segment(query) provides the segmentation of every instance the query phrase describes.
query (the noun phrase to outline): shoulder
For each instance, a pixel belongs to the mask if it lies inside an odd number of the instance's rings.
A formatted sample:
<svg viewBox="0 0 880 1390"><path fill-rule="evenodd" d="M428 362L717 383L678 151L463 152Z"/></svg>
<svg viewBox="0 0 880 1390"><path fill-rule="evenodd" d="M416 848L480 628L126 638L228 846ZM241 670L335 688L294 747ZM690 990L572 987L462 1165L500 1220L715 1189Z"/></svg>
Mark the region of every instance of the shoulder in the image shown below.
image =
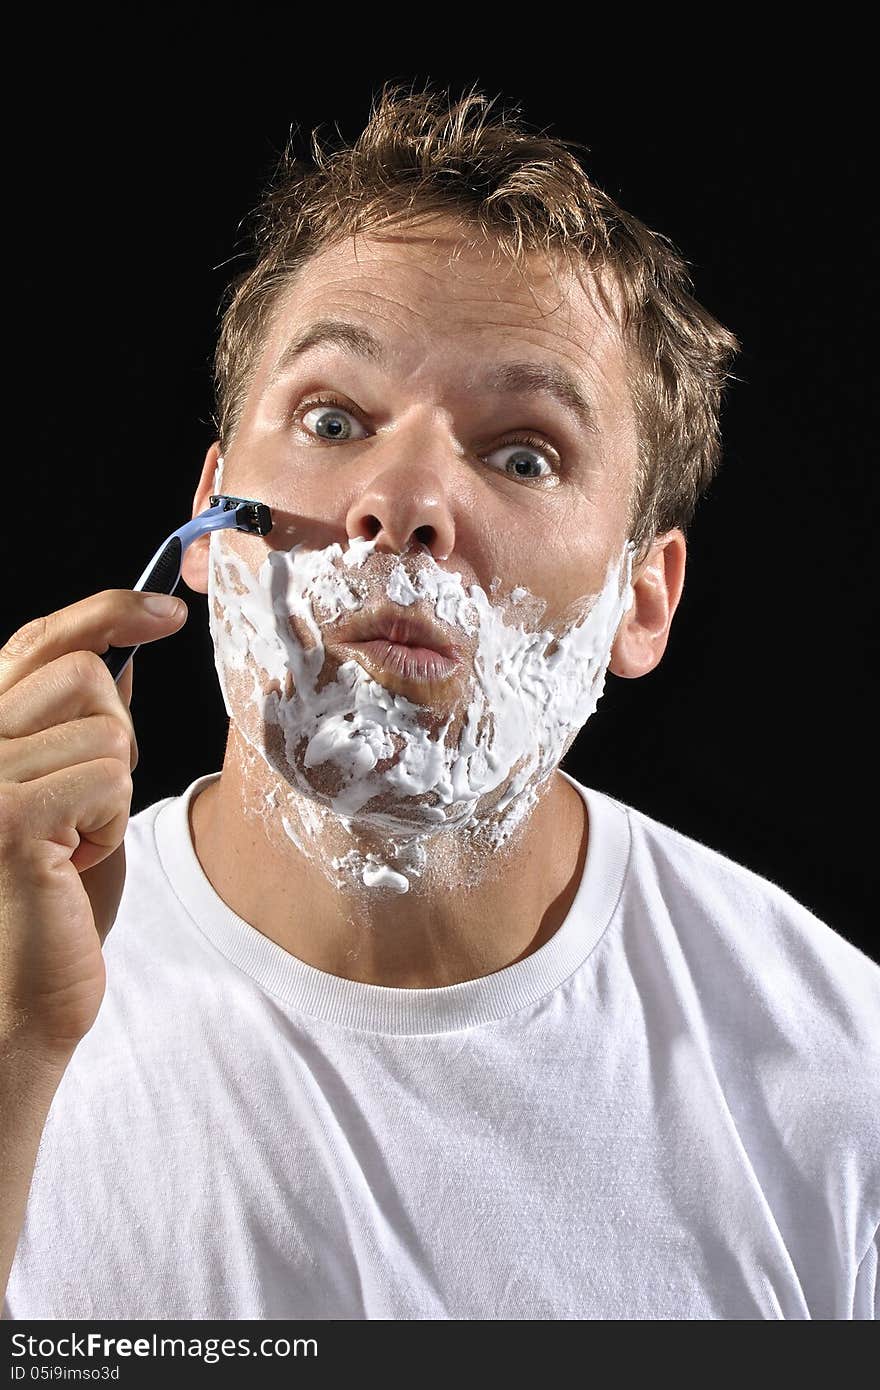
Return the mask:
<svg viewBox="0 0 880 1390"><path fill-rule="evenodd" d="M880 1210L880 966L785 889L715 849L619 801L616 805L629 821L630 841L626 881L619 906L619 940L649 1014L672 1041L690 1033L711 1058L730 1106L744 1134L767 1117L763 1133L798 1155L801 1167L845 1213L855 1210L853 1246L862 1254Z"/></svg>
<svg viewBox="0 0 880 1390"><path fill-rule="evenodd" d="M732 1031L785 1041L802 1060L807 1052L862 1074L880 1076L880 966L783 887L712 847L610 796L584 789L606 820L611 806L616 821L626 820L629 829L626 871L617 914L626 949L637 959L656 954L655 968L695 995L695 1006Z"/></svg>
<svg viewBox="0 0 880 1390"><path fill-rule="evenodd" d="M763 959L784 958L792 970L814 973L818 967L826 978L845 986L848 996L873 1013L875 1024L880 1018L880 966L782 886L720 851L631 807L625 807L632 834L630 871L644 893L674 910L682 924L693 918L703 932L714 927L718 933L728 938L733 935L743 953L758 951Z"/></svg>
<svg viewBox="0 0 880 1390"><path fill-rule="evenodd" d="M625 808L632 832L627 890L636 915L655 924L654 936L673 970L686 979L709 1020L729 1036L739 1033L745 1054L770 1050L779 1059L786 1055L795 1071L807 1067L824 1072L827 1086L843 1090L866 1124L876 1127L868 1112L880 1104L880 966L784 888L716 850L631 807Z"/></svg>

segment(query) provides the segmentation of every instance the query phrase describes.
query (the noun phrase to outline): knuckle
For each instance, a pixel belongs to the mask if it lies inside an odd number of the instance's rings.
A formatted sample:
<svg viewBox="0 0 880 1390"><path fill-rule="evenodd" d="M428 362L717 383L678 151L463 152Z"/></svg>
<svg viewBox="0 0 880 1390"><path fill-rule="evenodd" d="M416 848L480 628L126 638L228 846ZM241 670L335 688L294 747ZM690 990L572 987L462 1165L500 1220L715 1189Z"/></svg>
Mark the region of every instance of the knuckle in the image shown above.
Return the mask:
<svg viewBox="0 0 880 1390"><path fill-rule="evenodd" d="M108 668L101 658L94 651L81 650L70 654L70 659L76 683L91 692L96 693L103 689L109 676Z"/></svg>
<svg viewBox="0 0 880 1390"><path fill-rule="evenodd" d="M128 755L124 760L105 758L106 773L113 795L126 805L130 803L133 793L133 782L129 766Z"/></svg>
<svg viewBox="0 0 880 1390"><path fill-rule="evenodd" d="M127 797L131 799L133 792L133 781L130 766L130 750L127 750L124 761L119 763L122 770L123 784Z"/></svg>
<svg viewBox="0 0 880 1390"><path fill-rule="evenodd" d="M128 762L131 754L131 734L124 724L117 718L111 715L99 716L102 729L102 743L109 751L108 755L120 761Z"/></svg>
<svg viewBox="0 0 880 1390"><path fill-rule="evenodd" d="M18 659L30 655L46 642L48 620L47 616L40 616L30 621L11 635L0 651L3 656Z"/></svg>

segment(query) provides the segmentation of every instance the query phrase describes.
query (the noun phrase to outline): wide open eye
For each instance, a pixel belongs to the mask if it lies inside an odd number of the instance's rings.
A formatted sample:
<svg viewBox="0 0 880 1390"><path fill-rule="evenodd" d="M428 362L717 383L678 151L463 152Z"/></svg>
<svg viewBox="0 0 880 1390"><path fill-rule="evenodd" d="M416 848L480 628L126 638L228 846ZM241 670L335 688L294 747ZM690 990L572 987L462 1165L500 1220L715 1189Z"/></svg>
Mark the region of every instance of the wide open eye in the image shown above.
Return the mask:
<svg viewBox="0 0 880 1390"><path fill-rule="evenodd" d="M310 403L300 415L303 425L323 440L343 442L356 438L361 439L366 437L366 432L352 412L331 401ZM353 433L352 426L362 432L358 434ZM313 416L313 423L309 423L309 418Z"/></svg>
<svg viewBox="0 0 880 1390"><path fill-rule="evenodd" d="M509 476L527 481L539 481L557 474L553 463L557 463L555 452L550 449L543 440L524 437L514 441L509 441L490 453L487 458L507 453L506 459L503 458L501 469Z"/></svg>
<svg viewBox="0 0 880 1390"><path fill-rule="evenodd" d="M507 441L485 456L490 459L497 454L509 453L509 457L502 459L501 469L507 476L527 482L544 484L548 480L559 481L560 461L555 449L539 436L524 435ZM297 417L309 433L326 442L347 442L367 438L367 432L353 411L331 398L306 402L297 413Z"/></svg>

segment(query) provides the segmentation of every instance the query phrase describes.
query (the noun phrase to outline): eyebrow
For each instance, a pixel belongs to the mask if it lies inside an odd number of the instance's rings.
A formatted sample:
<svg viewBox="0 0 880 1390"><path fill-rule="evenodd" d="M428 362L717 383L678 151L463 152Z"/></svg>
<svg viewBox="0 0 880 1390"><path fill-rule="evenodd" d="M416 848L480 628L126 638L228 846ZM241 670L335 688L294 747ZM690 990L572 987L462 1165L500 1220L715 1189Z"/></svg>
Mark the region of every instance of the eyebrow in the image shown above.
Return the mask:
<svg viewBox="0 0 880 1390"><path fill-rule="evenodd" d="M492 391L503 394L541 394L553 399L575 418L584 430L599 434L597 412L573 376L561 365L519 360L497 365L484 374L475 385L475 389ZM330 345L336 346L353 355L367 358L381 364L386 362L387 354L379 340L366 328L347 321L323 318L313 323L288 344L276 363L268 383L269 388L286 375L302 356L317 348Z"/></svg>
<svg viewBox="0 0 880 1390"><path fill-rule="evenodd" d="M292 368L301 357L311 350L328 345L335 345L354 355L370 358L383 363L386 355L382 346L369 330L349 322L324 318L312 324L286 346L271 374L268 385L272 386Z"/></svg>

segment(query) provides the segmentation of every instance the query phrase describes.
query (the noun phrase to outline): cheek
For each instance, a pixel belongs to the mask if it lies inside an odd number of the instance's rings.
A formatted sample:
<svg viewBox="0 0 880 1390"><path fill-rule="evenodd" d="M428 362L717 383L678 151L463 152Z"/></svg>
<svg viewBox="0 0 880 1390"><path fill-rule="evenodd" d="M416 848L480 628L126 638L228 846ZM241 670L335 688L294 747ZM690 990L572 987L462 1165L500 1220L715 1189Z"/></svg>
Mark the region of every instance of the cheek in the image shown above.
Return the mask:
<svg viewBox="0 0 880 1390"><path fill-rule="evenodd" d="M512 558L506 572L511 578L510 588L515 584L527 589L529 593L546 604L543 620L546 626L558 631L577 619L590 597L602 589L606 577L607 557L597 555L578 538L566 537L557 530L540 549Z"/></svg>

